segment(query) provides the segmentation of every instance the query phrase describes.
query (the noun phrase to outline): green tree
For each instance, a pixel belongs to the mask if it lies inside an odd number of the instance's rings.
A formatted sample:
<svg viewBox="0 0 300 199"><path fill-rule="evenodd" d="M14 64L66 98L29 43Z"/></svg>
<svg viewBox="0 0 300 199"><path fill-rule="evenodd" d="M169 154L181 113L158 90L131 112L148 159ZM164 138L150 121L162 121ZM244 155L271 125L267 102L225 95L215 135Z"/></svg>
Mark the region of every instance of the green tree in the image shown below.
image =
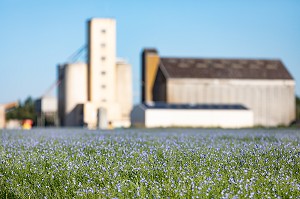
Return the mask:
<svg viewBox="0 0 300 199"><path fill-rule="evenodd" d="M33 120L34 123L36 123L36 113L34 107L34 100L30 97L28 97L23 104L20 100L19 102L19 106L13 109L6 113L6 120L15 119L22 120L26 119L30 119Z"/></svg>

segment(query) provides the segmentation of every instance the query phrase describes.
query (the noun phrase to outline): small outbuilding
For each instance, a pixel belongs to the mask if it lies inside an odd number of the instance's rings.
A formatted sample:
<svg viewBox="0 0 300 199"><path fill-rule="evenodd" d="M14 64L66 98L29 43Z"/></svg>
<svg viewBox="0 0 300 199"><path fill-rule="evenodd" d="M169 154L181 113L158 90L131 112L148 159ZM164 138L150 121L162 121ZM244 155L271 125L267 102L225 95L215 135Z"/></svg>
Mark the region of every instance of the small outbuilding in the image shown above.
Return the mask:
<svg viewBox="0 0 300 199"><path fill-rule="evenodd" d="M253 127L253 112L242 105L236 104L199 104L195 105L191 104L178 104L156 103L144 103L138 105L134 107L131 113L131 122L132 126L139 127L153 128L162 127L209 127L232 128L242 128Z"/></svg>
<svg viewBox="0 0 300 199"><path fill-rule="evenodd" d="M57 111L58 107L57 98L52 96L42 96L42 97L37 99L35 102L35 109L37 116L37 126L41 127L48 126L58 126L58 120Z"/></svg>

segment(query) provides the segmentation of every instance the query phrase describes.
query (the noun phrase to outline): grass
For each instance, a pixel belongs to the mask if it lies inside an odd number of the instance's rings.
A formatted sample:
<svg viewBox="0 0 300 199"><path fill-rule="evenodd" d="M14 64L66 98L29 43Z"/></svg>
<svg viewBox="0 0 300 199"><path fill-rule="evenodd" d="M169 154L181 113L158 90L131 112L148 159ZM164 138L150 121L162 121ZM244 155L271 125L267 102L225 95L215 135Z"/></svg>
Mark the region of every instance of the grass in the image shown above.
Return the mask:
<svg viewBox="0 0 300 199"><path fill-rule="evenodd" d="M2 140L0 147L0 198L168 198L235 198L297 198L300 194L300 132L296 130L284 131L268 130L240 130L236 131L216 130L181 129L150 131L136 132L132 130L107 131L63 130L55 129L51 130L15 131L4 131L0 132Z"/></svg>

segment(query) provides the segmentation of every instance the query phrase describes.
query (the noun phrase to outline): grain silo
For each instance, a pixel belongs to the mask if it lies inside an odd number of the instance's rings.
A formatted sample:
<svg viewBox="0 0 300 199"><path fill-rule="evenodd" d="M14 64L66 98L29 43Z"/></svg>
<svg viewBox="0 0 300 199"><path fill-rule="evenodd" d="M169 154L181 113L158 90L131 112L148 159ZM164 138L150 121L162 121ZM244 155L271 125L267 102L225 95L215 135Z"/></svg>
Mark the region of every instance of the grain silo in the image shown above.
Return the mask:
<svg viewBox="0 0 300 199"><path fill-rule="evenodd" d="M70 63L59 66L58 75L61 82L59 86L58 96L59 100L59 110L60 122L62 126L86 126L89 128L123 127L130 127L130 113L132 106L132 90L131 65L124 60L116 57L116 23L115 19L105 18L94 18L88 21L87 32L88 37L87 54L87 63Z"/></svg>

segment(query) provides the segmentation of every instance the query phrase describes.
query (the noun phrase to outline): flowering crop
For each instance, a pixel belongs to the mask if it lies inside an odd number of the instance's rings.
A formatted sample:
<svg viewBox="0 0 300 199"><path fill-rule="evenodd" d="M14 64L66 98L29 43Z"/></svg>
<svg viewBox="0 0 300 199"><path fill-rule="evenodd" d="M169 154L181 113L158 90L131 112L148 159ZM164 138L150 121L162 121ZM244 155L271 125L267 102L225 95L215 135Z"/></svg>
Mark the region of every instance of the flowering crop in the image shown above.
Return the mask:
<svg viewBox="0 0 300 199"><path fill-rule="evenodd" d="M297 198L300 194L300 130L225 130L215 129L210 130L196 129L157 129L153 130L135 129L108 131L94 131L78 129L36 129L29 131L14 130L10 131L0 131L0 198Z"/></svg>

